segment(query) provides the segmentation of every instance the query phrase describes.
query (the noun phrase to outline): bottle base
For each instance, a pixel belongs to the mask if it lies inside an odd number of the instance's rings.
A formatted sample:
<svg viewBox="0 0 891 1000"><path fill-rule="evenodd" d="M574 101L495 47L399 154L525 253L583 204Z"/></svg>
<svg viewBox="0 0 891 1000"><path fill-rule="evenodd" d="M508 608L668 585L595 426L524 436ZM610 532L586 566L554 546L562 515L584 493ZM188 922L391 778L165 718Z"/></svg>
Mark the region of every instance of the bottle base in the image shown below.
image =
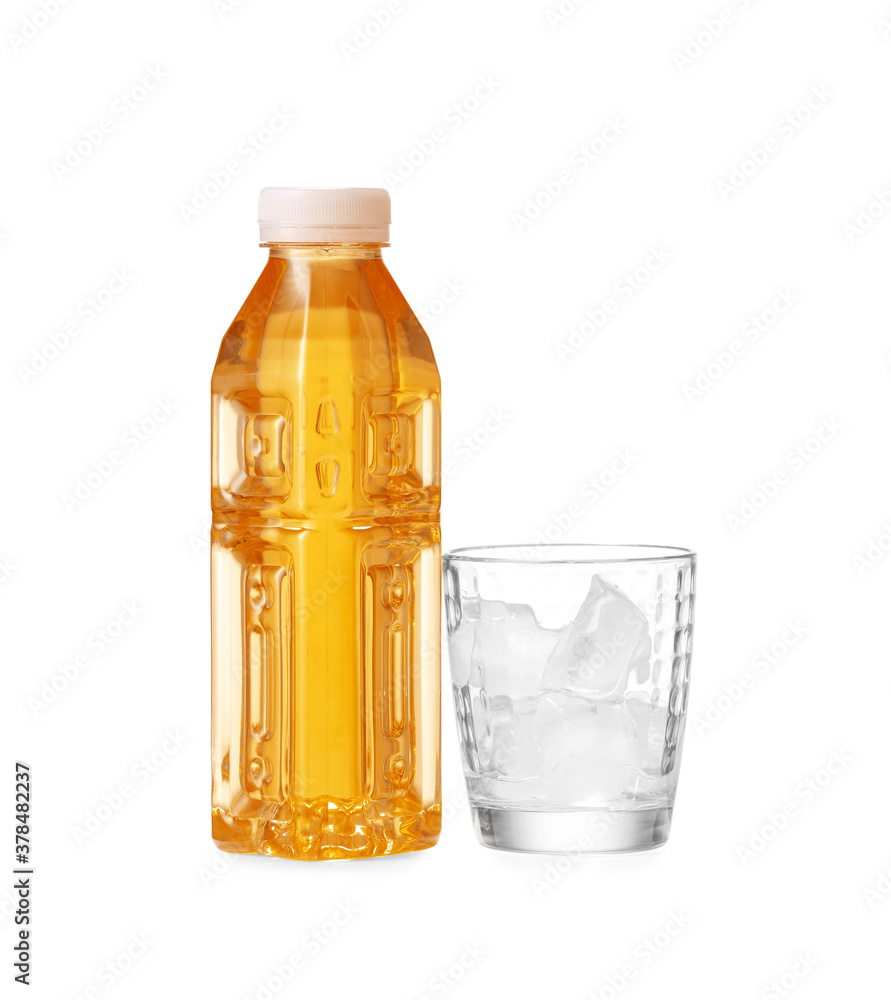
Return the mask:
<svg viewBox="0 0 891 1000"><path fill-rule="evenodd" d="M665 805L653 808L636 810L617 810L601 809L554 812L499 809L472 807L474 829L480 843L492 849L524 853L583 855L635 852L657 848L667 841L671 824L672 808Z"/></svg>
<svg viewBox="0 0 891 1000"><path fill-rule="evenodd" d="M256 854L293 860L320 861L374 858L429 849L438 842L441 826L441 812L438 806L422 810L408 810L404 803L382 803L326 799L313 802L301 801L288 810L289 816L282 816L283 809L279 809L275 817L267 819L241 819L219 809L213 810L212 834L215 845L224 852L238 854Z"/></svg>

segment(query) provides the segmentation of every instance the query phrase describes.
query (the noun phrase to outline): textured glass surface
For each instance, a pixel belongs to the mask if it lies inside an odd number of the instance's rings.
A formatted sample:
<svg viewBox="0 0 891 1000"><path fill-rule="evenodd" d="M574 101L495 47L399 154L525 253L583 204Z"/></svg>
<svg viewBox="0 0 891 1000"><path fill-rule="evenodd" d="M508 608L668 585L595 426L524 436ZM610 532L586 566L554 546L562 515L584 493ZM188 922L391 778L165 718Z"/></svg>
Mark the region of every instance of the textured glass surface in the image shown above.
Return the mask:
<svg viewBox="0 0 891 1000"><path fill-rule="evenodd" d="M468 792L478 826L498 822L503 811L546 814L590 812L609 835L591 839L590 849L619 850L654 845L666 838L677 785L687 700L693 622L694 558L680 550L627 547L625 555L611 546L608 561L598 561L598 546L541 546L525 552L521 549L466 550L446 557L445 586L452 687ZM536 817L538 847L514 843L514 849L584 850L586 845L548 843L548 825ZM586 827L575 818L566 822L577 839ZM512 838L521 825L516 815L511 818ZM649 833L646 814L628 820L626 813L650 814Z"/></svg>

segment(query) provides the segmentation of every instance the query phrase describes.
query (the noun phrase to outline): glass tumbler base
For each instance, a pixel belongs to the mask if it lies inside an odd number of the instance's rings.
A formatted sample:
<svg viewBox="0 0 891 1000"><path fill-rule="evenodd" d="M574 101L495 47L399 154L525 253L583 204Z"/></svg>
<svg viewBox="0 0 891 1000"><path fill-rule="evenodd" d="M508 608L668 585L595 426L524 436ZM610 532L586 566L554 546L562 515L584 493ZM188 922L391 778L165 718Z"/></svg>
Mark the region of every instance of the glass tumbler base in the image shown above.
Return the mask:
<svg viewBox="0 0 891 1000"><path fill-rule="evenodd" d="M484 846L499 850L530 853L582 855L644 851L658 847L667 842L673 808L664 805L653 808L634 810L618 810L600 809L564 811L523 811L474 806L472 810L474 827L479 840Z"/></svg>

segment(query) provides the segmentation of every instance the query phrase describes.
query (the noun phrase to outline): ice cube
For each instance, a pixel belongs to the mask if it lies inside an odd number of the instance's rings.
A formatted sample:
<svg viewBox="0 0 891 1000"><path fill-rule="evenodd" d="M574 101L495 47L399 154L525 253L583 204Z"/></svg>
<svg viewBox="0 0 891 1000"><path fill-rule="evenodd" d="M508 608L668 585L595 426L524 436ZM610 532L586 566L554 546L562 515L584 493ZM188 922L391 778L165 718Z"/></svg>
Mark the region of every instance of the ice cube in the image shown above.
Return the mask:
<svg viewBox="0 0 891 1000"><path fill-rule="evenodd" d="M509 605L499 602L481 601L481 617L474 625L474 642L471 659L473 683L485 688L490 695L506 695L513 699L536 696L540 692L543 671L560 635L557 631L544 629L539 625L530 607L522 605Z"/></svg>
<svg viewBox="0 0 891 1000"><path fill-rule="evenodd" d="M632 785L636 775L635 758L635 742L636 730L634 718L622 702L609 702L567 692L551 692L539 698L536 727L545 779L552 797L569 805L582 806L614 801Z"/></svg>
<svg viewBox="0 0 891 1000"><path fill-rule="evenodd" d="M474 630L470 624L462 620L458 629L448 637L448 654L452 680L456 686L460 687L469 683L471 672L472 651L474 642Z"/></svg>
<svg viewBox="0 0 891 1000"><path fill-rule="evenodd" d="M646 616L619 590L595 575L592 579L588 593L574 620L564 628L544 670L543 687L547 689L569 691L598 698L610 697L623 693L631 670L635 671L638 678L649 673L649 661L652 648Z"/></svg>
<svg viewBox="0 0 891 1000"><path fill-rule="evenodd" d="M642 773L650 777L659 777L662 772L662 765L668 716L668 708L664 705L654 705L647 701L629 697L626 703L634 718L637 732L636 764Z"/></svg>
<svg viewBox="0 0 891 1000"><path fill-rule="evenodd" d="M535 698L522 698L515 701L504 695L490 697L484 689L473 701L473 719L474 733L479 752L480 770L484 776L512 780L527 780L537 777L541 771L541 762L537 744L535 727L537 702Z"/></svg>
<svg viewBox="0 0 891 1000"><path fill-rule="evenodd" d="M632 795L638 773L633 765L623 765L605 764L577 757L572 757L560 762L545 778L548 798L563 807L588 808L615 804Z"/></svg>
<svg viewBox="0 0 891 1000"><path fill-rule="evenodd" d="M481 772L488 775L496 775L494 733L500 717L505 716L510 717L512 710L510 699L505 697L490 697L484 689L473 697L473 721L474 733L478 749Z"/></svg>
<svg viewBox="0 0 891 1000"><path fill-rule="evenodd" d="M538 749L536 733L537 699L530 697L515 700L505 699L510 709L493 718L493 762L500 777L510 780L527 780L538 777L541 772L541 759Z"/></svg>
<svg viewBox="0 0 891 1000"><path fill-rule="evenodd" d="M471 695L471 714L474 737L482 759L483 754L487 753L487 760L491 755L491 713L488 698L485 691L481 690Z"/></svg>
<svg viewBox="0 0 891 1000"><path fill-rule="evenodd" d="M609 765L633 765L635 761L635 746L636 728L634 718L623 702L609 702L568 692L552 692L539 697L537 712L537 734L545 770L552 770L563 761L572 758Z"/></svg>
<svg viewBox="0 0 891 1000"><path fill-rule="evenodd" d="M483 599L479 601L480 619L484 622L535 630L540 627L536 616L532 608L528 605L510 604L504 602Z"/></svg>
<svg viewBox="0 0 891 1000"><path fill-rule="evenodd" d="M638 684L644 684L650 678L651 658L653 647L649 634L648 626L645 620L644 630L633 653L626 675L627 679L633 677Z"/></svg>

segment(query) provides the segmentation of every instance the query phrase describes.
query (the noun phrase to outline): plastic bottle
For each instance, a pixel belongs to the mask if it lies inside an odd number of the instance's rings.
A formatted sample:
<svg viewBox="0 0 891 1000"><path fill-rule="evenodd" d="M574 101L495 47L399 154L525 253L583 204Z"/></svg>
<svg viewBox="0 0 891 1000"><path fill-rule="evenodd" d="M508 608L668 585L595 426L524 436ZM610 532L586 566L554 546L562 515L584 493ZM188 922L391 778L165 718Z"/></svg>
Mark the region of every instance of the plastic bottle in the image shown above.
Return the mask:
<svg viewBox="0 0 891 1000"><path fill-rule="evenodd" d="M390 203L386 190L266 188L260 195L260 238L269 251L268 263L222 341L212 381L212 682L213 838L222 850L311 860L366 857L424 849L436 843L440 828L440 379L428 339L382 261L381 248L388 245Z"/></svg>

